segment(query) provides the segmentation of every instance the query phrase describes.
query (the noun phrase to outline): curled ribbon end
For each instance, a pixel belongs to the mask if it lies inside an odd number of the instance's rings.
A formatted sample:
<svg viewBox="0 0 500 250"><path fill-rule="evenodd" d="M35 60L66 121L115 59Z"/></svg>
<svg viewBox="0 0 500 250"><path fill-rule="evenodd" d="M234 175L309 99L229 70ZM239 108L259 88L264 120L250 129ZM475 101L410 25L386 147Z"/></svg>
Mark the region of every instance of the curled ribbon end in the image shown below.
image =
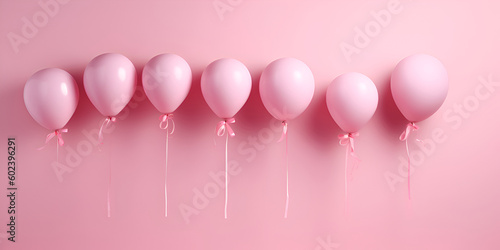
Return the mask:
<svg viewBox="0 0 500 250"><path fill-rule="evenodd" d="M62 146L64 145L64 141L62 137L62 133L67 133L68 131L68 129L64 128L63 129L59 129L55 131L55 135L57 136L59 145Z"/></svg>
<svg viewBox="0 0 500 250"><path fill-rule="evenodd" d="M164 129L166 130L169 126L169 121L173 122L172 123L172 129L169 133L168 131L169 134L173 134L173 133L175 129L175 124L173 120L173 116L175 116L171 113L167 113L169 114L164 114L160 115L159 120L161 121L159 125L160 129Z"/></svg>
<svg viewBox="0 0 500 250"><path fill-rule="evenodd" d="M230 128L229 123L235 123L235 118L229 118L231 119L227 119L225 120L227 128L228 131L230 136L233 137L235 136L235 134L231 127Z"/></svg>
<svg viewBox="0 0 500 250"><path fill-rule="evenodd" d="M287 195L285 207L284 218L286 219L288 216L289 200L289 196Z"/></svg>

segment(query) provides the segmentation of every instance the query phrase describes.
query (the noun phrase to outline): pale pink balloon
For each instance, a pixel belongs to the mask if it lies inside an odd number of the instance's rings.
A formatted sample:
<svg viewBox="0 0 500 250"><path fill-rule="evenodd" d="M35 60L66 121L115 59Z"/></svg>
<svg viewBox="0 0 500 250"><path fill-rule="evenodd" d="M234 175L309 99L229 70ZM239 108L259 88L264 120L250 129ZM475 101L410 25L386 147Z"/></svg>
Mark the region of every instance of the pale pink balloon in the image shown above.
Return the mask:
<svg viewBox="0 0 500 250"><path fill-rule="evenodd" d="M443 64L437 59L429 55L421 54L417 54L405 58L399 62L392 73L391 80L391 91L396 104L401 112L409 122L415 122L421 121L427 118L436 112L443 103L447 95L449 86L447 72Z"/></svg>
<svg viewBox="0 0 500 250"><path fill-rule="evenodd" d="M129 102L135 91L137 82L136 69L130 60L121 54L108 53L99 55L89 62L84 72L84 87L88 97L92 103L103 116L116 116Z"/></svg>
<svg viewBox="0 0 500 250"><path fill-rule="evenodd" d="M360 73L355 72L351 72L340 75L332 81L327 90L326 99L328 109L332 117L342 130L349 133L357 132L371 119L378 106L378 92L374 83L366 76Z"/></svg>
<svg viewBox="0 0 500 250"><path fill-rule="evenodd" d="M209 106L218 117L225 119L232 118L242 107L247 101L251 91L252 83L251 76L245 65L239 61L234 59L223 58L210 63L203 72L201 78L201 88L203 96Z"/></svg>
<svg viewBox="0 0 500 250"><path fill-rule="evenodd" d="M187 62L180 56L173 54L161 54L152 58L144 67L142 75L142 79L143 87L148 98L158 111L165 114L173 113L181 104L185 99L190 91L192 80L192 74L191 69Z"/></svg>
<svg viewBox="0 0 500 250"><path fill-rule="evenodd" d="M313 74L306 64L299 60L294 58L281 58L270 63L261 74L259 88L261 98L264 105L270 114L277 119L281 121L291 120L303 113L310 103L313 97L315 86Z"/></svg>
<svg viewBox="0 0 500 250"><path fill-rule="evenodd" d="M63 128L67 123L75 112L79 98L79 93L77 85L73 77L67 72L61 69L55 68L47 68L39 71L32 75L28 80L24 88L24 100L26 108L35 121L44 127L50 130L55 130Z"/></svg>

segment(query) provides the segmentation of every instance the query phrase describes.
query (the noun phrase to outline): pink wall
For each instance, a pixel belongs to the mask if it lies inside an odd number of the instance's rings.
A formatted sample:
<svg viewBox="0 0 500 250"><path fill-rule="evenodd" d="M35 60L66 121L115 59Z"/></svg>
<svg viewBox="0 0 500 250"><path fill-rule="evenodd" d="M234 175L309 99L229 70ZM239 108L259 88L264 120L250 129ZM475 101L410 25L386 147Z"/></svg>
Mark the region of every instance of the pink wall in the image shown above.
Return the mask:
<svg viewBox="0 0 500 250"><path fill-rule="evenodd" d="M45 10L37 1L0 0L0 94L2 167L0 171L0 249L500 249L499 155L500 141L498 109L500 105L499 4L494 1L430 1L418 0L346 1L263 1L237 0L172 1L97 1L67 0ZM185 58L193 69L193 86L186 100L175 113L176 131L170 141L169 174L169 216L165 219L163 211L164 131L158 128L158 113L140 90L119 118L111 133L106 134L104 151L100 153L85 134L96 130L103 118L87 99L82 84L83 69L94 56L106 52L119 52L130 58L139 72L151 57L164 52L175 53ZM449 71L450 89L447 99L439 111L420 125L413 138L427 139L426 150L421 150L415 140L411 142L413 161L411 205L407 198L404 143L397 140L406 122L395 106L389 91L389 74L400 59L415 53L427 53L440 59ZM230 139L229 158L237 168L229 187L229 219L224 219L224 189L215 189L207 204L193 204L195 193L207 187L218 187L211 174L224 170L223 139L215 136L215 125L219 120L201 97L200 76L205 66L222 56L241 60L251 70L253 89L248 102L236 116L235 137ZM311 105L300 117L289 123L290 179L290 206L288 219L283 218L285 195L284 143L276 143L281 133L261 102L258 92L258 79L264 67L273 60L285 56L300 58L312 69L316 82L316 91ZM362 162L351 183L349 216L344 215L343 177L344 148L338 145L337 134L341 132L329 115L325 101L326 87L337 75L351 71L363 72L374 81L380 93L379 107L373 118L360 132L355 149ZM32 119L24 106L22 93L25 82L35 71L48 67L59 67L71 73L77 80L81 95L76 113L67 126L66 143L59 156L67 171L58 177L53 168L56 153L54 141L45 150L37 151L48 132ZM17 154L16 243L7 240L7 137L16 137ZM107 165L112 164L112 218L106 218ZM355 42L358 30L368 27L372 27L369 40ZM183 217L180 208L190 206L198 213ZM380 21L373 13L391 13L390 20ZM37 25L35 30L22 29L26 20ZM340 48L352 45L352 53L344 54ZM17 34L18 44L9 42Z"/></svg>

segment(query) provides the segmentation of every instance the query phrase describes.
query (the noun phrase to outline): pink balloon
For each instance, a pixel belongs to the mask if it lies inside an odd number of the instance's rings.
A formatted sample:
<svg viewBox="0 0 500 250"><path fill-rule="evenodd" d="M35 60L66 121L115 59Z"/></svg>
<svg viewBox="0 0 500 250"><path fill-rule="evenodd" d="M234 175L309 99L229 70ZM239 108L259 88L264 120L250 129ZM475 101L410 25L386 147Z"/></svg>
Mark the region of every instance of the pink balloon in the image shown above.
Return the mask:
<svg viewBox="0 0 500 250"><path fill-rule="evenodd" d="M99 55L89 62L84 72L84 87L88 97L92 103L103 116L116 116L128 103L134 94L136 87L136 71L134 66L130 60L121 54L109 53Z"/></svg>
<svg viewBox="0 0 500 250"><path fill-rule="evenodd" d="M260 79L259 90L264 105L270 114L278 120L283 121L293 119L300 115L309 105L313 96L315 87L313 74L306 64L299 60L294 58L281 58L270 63L263 71Z"/></svg>
<svg viewBox="0 0 500 250"><path fill-rule="evenodd" d="M158 111L165 114L173 113L185 99L190 91L192 79L192 72L187 62L180 56L173 54L161 54L152 58L144 67L142 77L143 87L148 98Z"/></svg>
<svg viewBox="0 0 500 250"><path fill-rule="evenodd" d="M437 58L423 54L417 54L405 58L398 63L391 76L391 91L396 104L405 118L411 122L416 122L424 120L436 112L443 103L447 95L449 85L447 72L443 64Z"/></svg>
<svg viewBox="0 0 500 250"><path fill-rule="evenodd" d="M67 72L61 69L55 68L47 68L39 71L32 75L28 80L24 88L24 100L26 108L35 121L44 127L50 130L56 130L64 127L75 112L79 98L79 93L77 85L73 77Z"/></svg>
<svg viewBox="0 0 500 250"><path fill-rule="evenodd" d="M252 83L251 76L248 70L244 64L237 60L225 58L214 61L208 65L202 74L201 79L201 88L203 96L209 106L218 117L225 119L232 118L242 107L247 101L251 91Z"/></svg>
<svg viewBox="0 0 500 250"><path fill-rule="evenodd" d="M377 108L378 104L378 92L374 83L366 76L360 73L354 72L349 72L341 75L334 79L328 87L326 95L327 107L332 117L342 130L349 133L357 132L370 120Z"/></svg>

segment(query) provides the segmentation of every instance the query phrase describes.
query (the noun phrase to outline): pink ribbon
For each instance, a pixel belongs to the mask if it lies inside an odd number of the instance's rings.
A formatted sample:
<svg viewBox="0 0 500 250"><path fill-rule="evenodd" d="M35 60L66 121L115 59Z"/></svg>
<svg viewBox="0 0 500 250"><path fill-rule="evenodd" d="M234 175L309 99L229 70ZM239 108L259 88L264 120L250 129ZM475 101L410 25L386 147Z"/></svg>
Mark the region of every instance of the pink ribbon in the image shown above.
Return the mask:
<svg viewBox="0 0 500 250"><path fill-rule="evenodd" d="M227 219L227 215L228 193L228 140L229 136L234 137L235 135L234 131L232 129L229 124L235 123L235 118L229 118L219 122L217 125L216 130L216 134L219 136L223 136L226 132L227 131L225 143L225 200L224 215L225 219Z"/></svg>
<svg viewBox="0 0 500 250"><path fill-rule="evenodd" d="M353 165L353 169L357 168L357 167L359 163L359 158L355 155L354 148L354 138L359 136L359 133L355 132L357 133L338 134L339 144L343 146L347 146L346 150L345 161L345 172L344 176L345 186L345 210L347 214L348 208L348 184L349 180L348 175L349 175L353 173L348 171L348 161L349 155L351 156L354 162Z"/></svg>
<svg viewBox="0 0 500 250"><path fill-rule="evenodd" d="M101 126L99 131L98 138L99 144L103 144L103 129L108 127L110 123L110 122L114 122L116 121L116 117L108 116L104 121Z"/></svg>
<svg viewBox="0 0 500 250"><path fill-rule="evenodd" d="M172 135L175 129L175 124L173 118L174 115L170 113L171 114L166 114L160 115L159 120L161 121L159 125L160 129L167 129L169 126L169 121L173 122L172 123L172 130L168 133Z"/></svg>
<svg viewBox="0 0 500 250"><path fill-rule="evenodd" d="M406 141L408 138L411 132L415 130L418 130L418 126L413 122L409 122L411 123L408 123L406 128L405 131L403 131L399 138L402 141Z"/></svg>
<svg viewBox="0 0 500 250"><path fill-rule="evenodd" d="M173 134L173 133L175 129L175 124L173 118L173 114L164 114L159 117L160 121L161 121L159 125L160 129L162 129L167 130L169 126L169 121L173 122L172 123L172 129L169 133L168 131L166 136L165 157L165 166L164 187L164 191L165 209L164 207L165 213L165 217L169 216L168 215L168 201L167 180L168 159L168 141L169 137L168 134Z"/></svg>
<svg viewBox="0 0 500 250"><path fill-rule="evenodd" d="M287 121L282 121L283 128L282 129L282 134L279 140L277 141L279 142L283 141L286 138L287 134Z"/></svg>
<svg viewBox="0 0 500 250"><path fill-rule="evenodd" d="M359 135L359 133L355 133L339 134L338 136L339 142L339 144L343 146L347 145L349 146L350 154L354 157L356 157L354 153L354 137L358 137Z"/></svg>
<svg viewBox="0 0 500 250"><path fill-rule="evenodd" d="M217 135L219 136L223 136L227 129L228 134L232 137L236 136L235 135L234 131L232 129L229 124L235 123L235 119L234 118L231 118L227 119L223 120L225 121L221 121L217 124L216 131Z"/></svg>
<svg viewBox="0 0 500 250"><path fill-rule="evenodd" d="M98 134L98 138L99 146L98 145L99 150L101 150L100 145L104 144L103 143L103 129L108 127L111 122L115 122L117 117L109 116L103 121ZM111 217L111 203L110 199L111 179L111 165L108 166L109 174L108 179L107 198L107 214L108 218Z"/></svg>
<svg viewBox="0 0 500 250"><path fill-rule="evenodd" d="M108 162L108 177L107 194L107 217L110 218L111 216L111 206L110 195L111 185L112 173L111 166Z"/></svg>
<svg viewBox="0 0 500 250"><path fill-rule="evenodd" d="M40 150L41 150L47 146L49 141L55 137L57 137L57 141L60 146L63 146L64 144L63 138L62 137L62 133L67 133L68 131L68 129L64 128L62 129L58 129L51 133L47 134L46 138L45 145L37 149Z"/></svg>
<svg viewBox="0 0 500 250"><path fill-rule="evenodd" d="M283 128L281 138L277 141L280 142L284 140L285 140L285 151L286 171L286 200L285 207L284 218L287 218L289 205L289 177L288 158L288 138L287 134L288 130L287 125L287 121L282 121Z"/></svg>
<svg viewBox="0 0 500 250"><path fill-rule="evenodd" d="M413 122L409 122L411 123L408 123L406 128L400 136L399 138L401 141L405 141L408 163L407 172L408 170L408 198L411 199L410 184L410 167L411 165L410 160L410 156L408 144L408 138L411 132L418 129L418 126Z"/></svg>

